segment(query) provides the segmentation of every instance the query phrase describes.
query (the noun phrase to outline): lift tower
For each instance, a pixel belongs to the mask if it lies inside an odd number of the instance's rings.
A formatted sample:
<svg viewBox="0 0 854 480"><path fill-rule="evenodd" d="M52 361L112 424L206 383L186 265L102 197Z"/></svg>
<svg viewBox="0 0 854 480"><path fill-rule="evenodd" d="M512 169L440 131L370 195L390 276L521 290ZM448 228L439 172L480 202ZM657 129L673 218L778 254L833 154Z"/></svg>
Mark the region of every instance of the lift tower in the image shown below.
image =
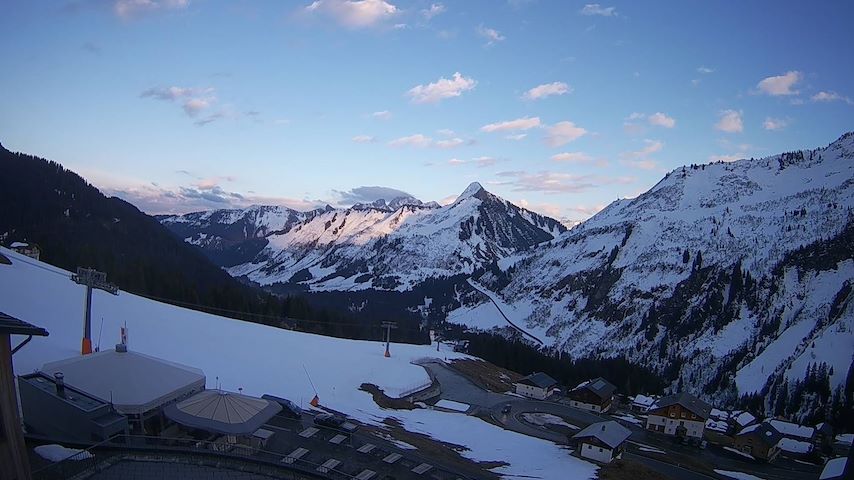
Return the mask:
<svg viewBox="0 0 854 480"><path fill-rule="evenodd" d="M97 271L93 269L78 267L77 273L72 275L71 279L76 283L86 286L84 317L84 331L81 348L81 355L92 354L91 326L92 289L97 289L102 290L114 295L118 295L118 287L106 281L106 273Z"/></svg>

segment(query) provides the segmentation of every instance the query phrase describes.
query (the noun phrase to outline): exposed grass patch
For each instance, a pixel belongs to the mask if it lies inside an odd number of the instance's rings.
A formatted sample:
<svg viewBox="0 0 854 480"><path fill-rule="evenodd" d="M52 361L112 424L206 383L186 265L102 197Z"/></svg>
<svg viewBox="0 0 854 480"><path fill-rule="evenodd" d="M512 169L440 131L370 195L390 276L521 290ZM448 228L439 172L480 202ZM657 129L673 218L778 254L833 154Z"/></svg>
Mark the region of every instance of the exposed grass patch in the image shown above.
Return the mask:
<svg viewBox="0 0 854 480"><path fill-rule="evenodd" d="M402 410L412 410L420 407L404 399L394 398L387 396L382 389L373 384L367 383L360 384L360 390L370 393L375 403L383 408Z"/></svg>
<svg viewBox="0 0 854 480"><path fill-rule="evenodd" d="M497 366L489 362L481 360L460 359L452 362L451 366L476 384L490 391L498 393L505 393L514 389L513 383L524 377L517 373Z"/></svg>

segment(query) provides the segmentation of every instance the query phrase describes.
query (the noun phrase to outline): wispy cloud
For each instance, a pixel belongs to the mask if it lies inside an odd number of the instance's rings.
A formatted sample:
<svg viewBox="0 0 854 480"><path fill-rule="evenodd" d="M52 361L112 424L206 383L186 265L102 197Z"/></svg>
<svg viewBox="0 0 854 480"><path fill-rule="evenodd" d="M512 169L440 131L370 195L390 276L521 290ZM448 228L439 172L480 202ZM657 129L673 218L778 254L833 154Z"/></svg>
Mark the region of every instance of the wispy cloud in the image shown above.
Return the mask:
<svg viewBox="0 0 854 480"><path fill-rule="evenodd" d="M798 91L793 89L797 83L801 81L803 77L802 73L798 71L790 71L781 75L768 77L760 81L757 85L759 92L765 94L773 96L782 96L795 95L799 93Z"/></svg>
<svg viewBox="0 0 854 480"><path fill-rule="evenodd" d="M113 12L122 19L130 19L153 12L185 9L190 5L190 0L117 0L113 2Z"/></svg>
<svg viewBox="0 0 854 480"><path fill-rule="evenodd" d="M523 94L523 98L529 100L537 100L556 95L564 95L573 91L570 86L563 82L555 82L551 83L539 85L530 89Z"/></svg>
<svg viewBox="0 0 854 480"><path fill-rule="evenodd" d="M458 166L470 164L474 165L480 168L483 168L491 166L497 163L498 160L496 158L487 156L479 156L481 157L476 157L469 160L465 160L457 158L450 159L447 163L452 166Z"/></svg>
<svg viewBox="0 0 854 480"><path fill-rule="evenodd" d="M394 147L403 147L408 146L422 148L429 147L432 143L432 138L431 138L419 133L417 134L401 137L390 141L387 145Z"/></svg>
<svg viewBox="0 0 854 480"><path fill-rule="evenodd" d="M539 117L524 117L518 119L493 123L482 126L480 130L487 133L496 132L526 130L540 126L541 122Z"/></svg>
<svg viewBox="0 0 854 480"><path fill-rule="evenodd" d="M718 130L729 133L739 133L743 131L743 127L742 112L730 109L719 112L720 117L719 120L714 126Z"/></svg>
<svg viewBox="0 0 854 480"><path fill-rule="evenodd" d="M766 117L763 123L763 129L770 131L776 131L781 130L788 126L788 120L778 118Z"/></svg>
<svg viewBox="0 0 854 480"><path fill-rule="evenodd" d="M211 113L201 118L202 114L208 111L216 102L215 91L212 87L202 88L194 88L171 86L173 87L153 87L143 91L140 95L141 98L149 98L174 103L180 103L183 111L190 117L195 119L194 124L201 126L206 125L226 116L225 112L221 111Z"/></svg>
<svg viewBox="0 0 854 480"><path fill-rule="evenodd" d="M479 25L476 29L476 33L483 38L487 40L486 46L491 46L506 39L501 33L494 29L485 27L483 25Z"/></svg>
<svg viewBox="0 0 854 480"><path fill-rule="evenodd" d="M544 140L546 144L552 147L556 147L564 145L573 141L587 134L587 130L581 127L577 126L571 121L561 121L547 128Z"/></svg>
<svg viewBox="0 0 854 480"><path fill-rule="evenodd" d="M406 94L411 98L413 103L436 103L442 100L455 97L459 97L464 92L474 89L477 83L474 79L464 76L458 72L455 72L451 79L441 78L435 82L424 85L418 85L410 89Z"/></svg>
<svg viewBox="0 0 854 480"><path fill-rule="evenodd" d="M563 152L551 156L551 160L555 162L579 165L594 165L598 167L608 167L608 161L604 159L596 159L590 155L582 152Z"/></svg>
<svg viewBox="0 0 854 480"><path fill-rule="evenodd" d="M578 12L582 15L591 16L604 16L609 17L618 15L615 7L604 7L597 3L598 4L587 4Z"/></svg>
<svg viewBox="0 0 854 480"><path fill-rule="evenodd" d="M710 74L714 72L714 69L703 66L701 66L696 69L696 70L698 73L705 74Z"/></svg>
<svg viewBox="0 0 854 480"><path fill-rule="evenodd" d="M343 206L350 206L356 203L369 203L381 199L388 201L402 197L414 197L407 192L395 188L380 186L361 186L352 189L343 191L333 190L333 194L334 198L333 203Z"/></svg>
<svg viewBox="0 0 854 480"><path fill-rule="evenodd" d="M323 14L342 26L353 29L359 29L377 26L393 18L399 13L399 9L394 5L383 0L317 0L304 8L305 12L312 14Z"/></svg>
<svg viewBox="0 0 854 480"><path fill-rule="evenodd" d="M832 91L820 91L811 97L812 102L832 102L841 101L846 103L850 105L854 105L854 101L850 98L846 96L841 95L836 92Z"/></svg>
<svg viewBox="0 0 854 480"><path fill-rule="evenodd" d="M467 141L459 137L455 137L436 140L428 136L419 133L417 134L402 137L389 141L388 145L392 147L410 147L423 148L432 147L444 149L450 149L466 145L471 145L473 141Z"/></svg>
<svg viewBox="0 0 854 480"><path fill-rule="evenodd" d="M520 141L527 137L527 133L518 133L520 134L515 134L507 135L505 138L509 140L516 141Z"/></svg>
<svg viewBox="0 0 854 480"><path fill-rule="evenodd" d="M425 21L430 21L435 17L445 12L446 8L443 4L439 3L431 4L429 8L423 9L419 12Z"/></svg>
<svg viewBox="0 0 854 480"><path fill-rule="evenodd" d="M555 194L560 193L581 193L603 185L614 184L629 184L635 181L634 177L626 176L613 177L590 175L576 175L567 173L548 171L543 171L532 173L521 171L506 171L495 174L505 180L498 180L495 184L509 187L514 191L532 191Z"/></svg>
<svg viewBox="0 0 854 480"><path fill-rule="evenodd" d="M666 128L674 128L676 123L675 119L661 112L656 112L648 117L647 119L650 125L659 126Z"/></svg>
<svg viewBox="0 0 854 480"><path fill-rule="evenodd" d="M649 157L653 154L661 151L664 145L663 142L657 140L645 139L643 148L635 151L623 152L621 155L623 165L646 170L653 170L658 168L658 162Z"/></svg>
<svg viewBox="0 0 854 480"><path fill-rule="evenodd" d="M351 140L356 143L366 144L369 143L374 143L377 141L376 137L368 135L357 135L351 138Z"/></svg>
<svg viewBox="0 0 854 480"><path fill-rule="evenodd" d="M382 120L387 120L391 119L393 115L390 111L386 110L382 110L384 111L377 111L370 114L371 117L375 119Z"/></svg>

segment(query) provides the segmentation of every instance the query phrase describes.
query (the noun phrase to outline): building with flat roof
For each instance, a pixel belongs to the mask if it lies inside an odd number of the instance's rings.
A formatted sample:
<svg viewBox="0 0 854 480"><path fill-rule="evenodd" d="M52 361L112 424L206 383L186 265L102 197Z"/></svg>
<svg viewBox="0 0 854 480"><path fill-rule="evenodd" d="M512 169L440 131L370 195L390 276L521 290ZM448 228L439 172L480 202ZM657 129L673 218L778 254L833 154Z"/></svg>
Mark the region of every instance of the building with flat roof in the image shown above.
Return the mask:
<svg viewBox="0 0 854 480"><path fill-rule="evenodd" d="M17 377L24 419L28 432L55 439L79 441L85 443L105 440L116 434L128 432L128 422L126 417L120 414L108 403L73 387L65 385L61 373L57 373L56 377L51 377L42 372Z"/></svg>
<svg viewBox="0 0 854 480"><path fill-rule="evenodd" d="M35 336L49 336L46 330L0 312L0 478L15 480L29 480L31 476L26 447L24 442L17 400L14 371L12 364L12 355L19 350ZM16 346L12 347L12 335L23 335L27 337Z"/></svg>
<svg viewBox="0 0 854 480"><path fill-rule="evenodd" d="M164 427L166 422L161 412L164 406L183 400L205 389L206 378L202 370L129 350L120 343L115 350L108 350L49 363L43 366L42 371L50 377L62 372L66 385L113 406L117 412L127 417L131 434L158 434Z"/></svg>

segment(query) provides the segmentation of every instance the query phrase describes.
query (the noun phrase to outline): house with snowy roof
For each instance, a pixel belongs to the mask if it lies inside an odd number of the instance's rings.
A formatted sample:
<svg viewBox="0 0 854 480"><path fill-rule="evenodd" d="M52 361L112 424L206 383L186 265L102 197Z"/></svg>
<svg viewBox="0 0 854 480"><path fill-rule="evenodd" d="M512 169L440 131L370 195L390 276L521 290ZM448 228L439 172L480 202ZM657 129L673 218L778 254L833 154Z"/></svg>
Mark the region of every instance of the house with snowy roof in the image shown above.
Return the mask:
<svg viewBox="0 0 854 480"><path fill-rule="evenodd" d="M706 421L709 417L711 412L711 406L702 400L687 392L680 392L660 399L649 408L646 426L647 430L658 432L678 437L697 440L702 439Z"/></svg>
<svg viewBox="0 0 854 480"><path fill-rule="evenodd" d="M630 407L631 411L638 413L647 413L648 409L658 400L659 396L649 396L641 394L629 398L631 402Z"/></svg>
<svg viewBox="0 0 854 480"><path fill-rule="evenodd" d="M782 420L774 419L767 419L762 423L767 423L780 432L783 438L779 441L779 448L783 451L796 454L807 454L813 449L816 434L815 428L807 426L800 425Z"/></svg>
<svg viewBox="0 0 854 480"><path fill-rule="evenodd" d="M729 420L731 425L732 430L737 432L749 426L757 423L757 418L749 412L741 410L736 410L731 413Z"/></svg>
<svg viewBox="0 0 854 480"><path fill-rule="evenodd" d="M514 383L515 393L530 398L543 400L552 394L557 387L558 382L548 375L541 372L536 372Z"/></svg>
<svg viewBox="0 0 854 480"><path fill-rule="evenodd" d="M577 408L593 412L607 412L611 407L616 387L612 384L603 378L599 377L594 379L583 382L568 392L567 395L570 405Z"/></svg>
<svg viewBox="0 0 854 480"><path fill-rule="evenodd" d="M765 423L751 425L743 429L733 437L733 447L743 453L767 462L772 462L776 459L780 452L780 442L783 438L782 434L769 424Z"/></svg>
<svg viewBox="0 0 854 480"><path fill-rule="evenodd" d="M592 424L574 435L571 439L576 443L579 456L604 463L608 463L619 456L623 449L624 442L630 437L631 431L627 428L614 421L607 421Z"/></svg>
<svg viewBox="0 0 854 480"><path fill-rule="evenodd" d="M10 245L10 249L18 253L32 258L39 261L40 253L40 249L37 244L33 244L22 242L14 242Z"/></svg>

